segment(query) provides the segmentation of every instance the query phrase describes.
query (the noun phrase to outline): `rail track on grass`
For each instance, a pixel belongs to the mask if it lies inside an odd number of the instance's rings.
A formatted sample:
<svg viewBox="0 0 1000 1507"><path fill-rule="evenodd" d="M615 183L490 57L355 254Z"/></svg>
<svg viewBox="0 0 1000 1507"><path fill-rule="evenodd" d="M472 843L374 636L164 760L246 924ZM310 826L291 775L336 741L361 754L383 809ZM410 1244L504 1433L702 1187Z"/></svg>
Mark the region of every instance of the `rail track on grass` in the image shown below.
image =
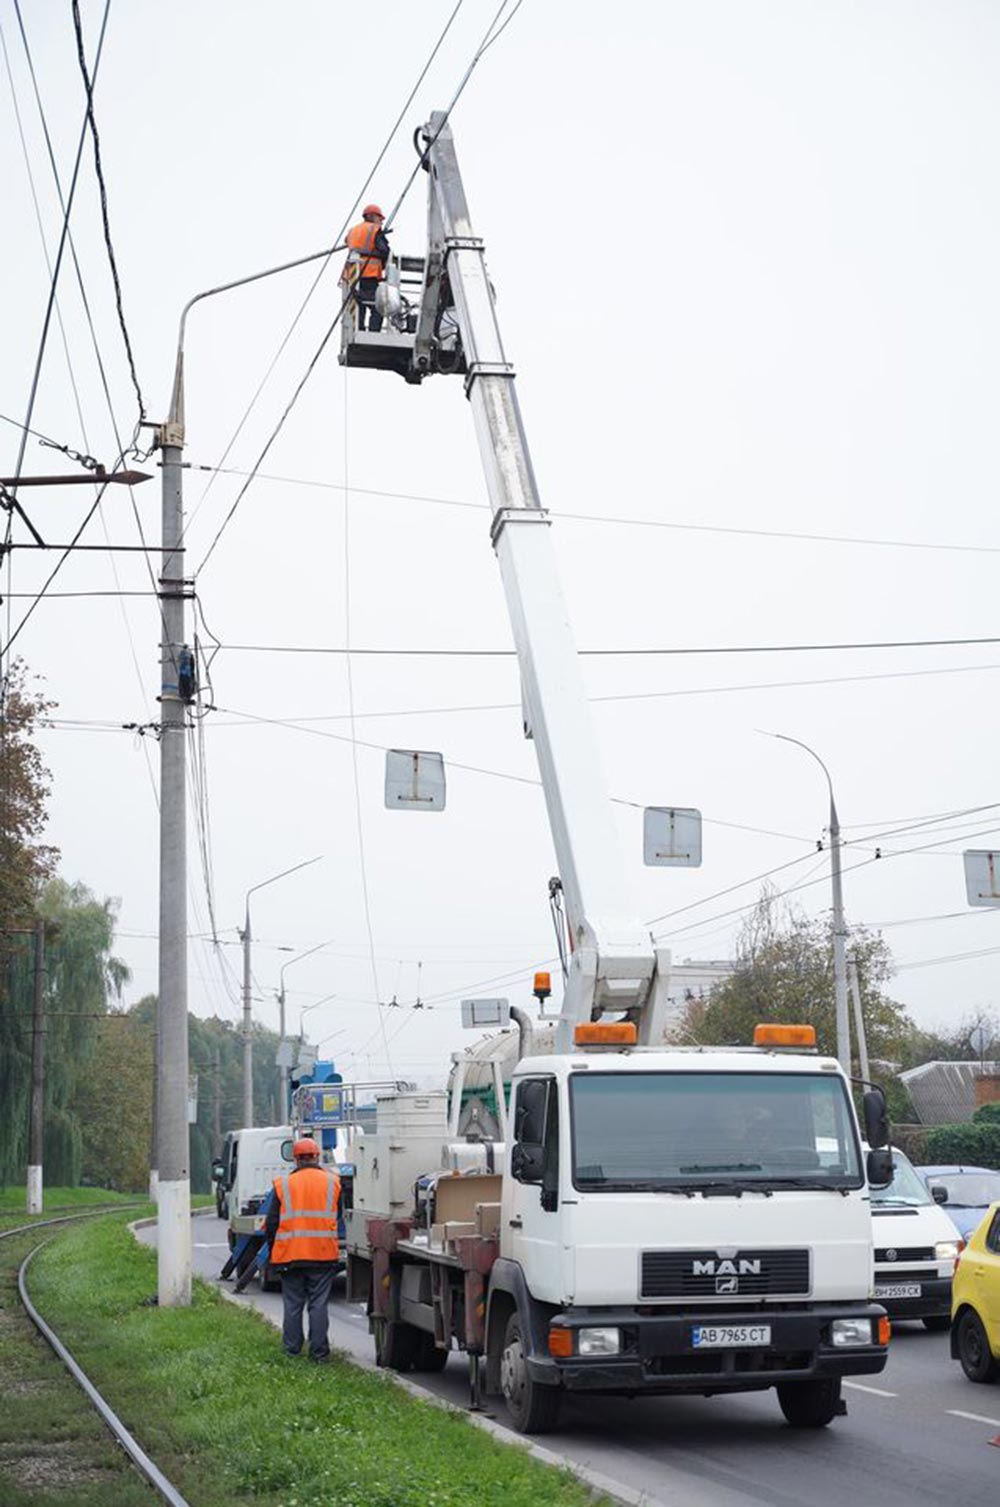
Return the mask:
<svg viewBox="0 0 1000 1507"><path fill-rule="evenodd" d="M27 1316L84 1392L113 1436L145 1479L170 1507L191 1507L187 1500L167 1478L145 1452L51 1327L35 1308L27 1291L26 1276L32 1260L53 1236L49 1235L31 1249L20 1264L17 1279L18 1292ZM138 1204L105 1206L54 1218L35 1221L0 1232L0 1241L19 1235L84 1219L98 1218L105 1214L126 1212L145 1205Z"/></svg>

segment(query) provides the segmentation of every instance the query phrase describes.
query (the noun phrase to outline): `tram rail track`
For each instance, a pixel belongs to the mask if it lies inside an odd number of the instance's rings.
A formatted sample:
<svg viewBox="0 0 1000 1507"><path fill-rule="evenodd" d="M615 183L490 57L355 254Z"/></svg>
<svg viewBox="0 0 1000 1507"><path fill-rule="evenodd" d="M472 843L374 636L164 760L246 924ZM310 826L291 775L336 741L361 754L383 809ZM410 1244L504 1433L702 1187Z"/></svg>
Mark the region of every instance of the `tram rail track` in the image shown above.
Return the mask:
<svg viewBox="0 0 1000 1507"><path fill-rule="evenodd" d="M191 1505L143 1449L53 1329L37 1310L27 1291L26 1275L34 1256L55 1237L50 1234L33 1246L18 1267L17 1286L20 1299L28 1318L85 1394L112 1435L147 1482L169 1507L191 1507ZM0 1241L50 1227L144 1207L143 1202L130 1205L116 1205L35 1221L0 1232Z"/></svg>

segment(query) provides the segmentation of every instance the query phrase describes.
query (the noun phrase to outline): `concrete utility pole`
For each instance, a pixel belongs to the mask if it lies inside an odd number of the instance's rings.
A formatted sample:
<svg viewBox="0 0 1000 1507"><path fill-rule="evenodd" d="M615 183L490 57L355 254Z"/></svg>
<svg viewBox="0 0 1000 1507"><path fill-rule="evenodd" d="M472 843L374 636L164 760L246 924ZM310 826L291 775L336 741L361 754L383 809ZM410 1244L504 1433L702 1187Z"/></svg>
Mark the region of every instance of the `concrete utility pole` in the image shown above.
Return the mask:
<svg viewBox="0 0 1000 1507"><path fill-rule="evenodd" d="M832 920L837 1056L845 1072L851 1074L851 1057L846 953L847 933L844 915L841 858L841 840L839 819L835 802L831 776L824 762L814 750L800 740L776 733L770 735L802 748L819 764L826 778L829 792L829 825L831 860Z"/></svg>
<svg viewBox="0 0 1000 1507"><path fill-rule="evenodd" d="M40 1215L43 1210L44 1083L45 1015L45 921L39 918L35 921L32 1033L31 1087L29 1135L29 1151L27 1173L27 1214Z"/></svg>
<svg viewBox="0 0 1000 1507"><path fill-rule="evenodd" d="M162 457L161 688L160 761L160 879L157 1101L158 1295L160 1307L189 1306L191 1299L190 1190L189 1128L187 1115L188 1081L186 823L186 698L182 693L182 656L186 655L182 472L184 429L182 378L178 368L169 420L157 431Z"/></svg>
<svg viewBox="0 0 1000 1507"><path fill-rule="evenodd" d="M870 1069L860 990L859 977L856 959L853 955L848 960L848 974L854 1010L855 1030L858 1047L859 1066L861 1077L867 1081L870 1081Z"/></svg>
<svg viewBox="0 0 1000 1507"><path fill-rule="evenodd" d="M249 899L252 894L303 868L318 862L323 855L304 861L274 875L249 888L246 893L244 927L240 934L243 946L243 1128L253 1127L252 1029L252 970L251 951L252 935Z"/></svg>
<svg viewBox="0 0 1000 1507"><path fill-rule="evenodd" d="M188 301L180 315L170 413L166 422L157 428L157 442L162 454L161 709L159 989L157 1017L156 1166L151 1172L151 1189L156 1185L159 1208L158 1259L158 1299L161 1306L189 1306L191 1294L189 1130L187 1121L188 1051L186 923L186 764L185 703L180 681L191 670L181 662L187 658L184 604L188 588L184 576L182 457L184 441L184 343L187 317L193 305L208 297L332 255L330 248L201 292Z"/></svg>

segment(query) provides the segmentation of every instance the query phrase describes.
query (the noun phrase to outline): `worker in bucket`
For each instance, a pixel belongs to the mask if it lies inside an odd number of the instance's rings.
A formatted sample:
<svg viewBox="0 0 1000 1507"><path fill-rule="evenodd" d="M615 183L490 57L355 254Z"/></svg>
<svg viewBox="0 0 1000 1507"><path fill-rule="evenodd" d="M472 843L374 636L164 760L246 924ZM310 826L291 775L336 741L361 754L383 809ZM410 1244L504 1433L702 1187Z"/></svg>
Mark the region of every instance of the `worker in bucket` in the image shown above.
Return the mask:
<svg viewBox="0 0 1000 1507"><path fill-rule="evenodd" d="M378 205L371 203L364 207L362 221L351 228L345 241L350 251L341 275L346 297L353 288L357 304L357 329L377 332L382 329L383 317L376 307L375 299L379 284L385 276L385 266L389 257L389 245L387 237L382 228L385 217Z"/></svg>
<svg viewBox="0 0 1000 1507"><path fill-rule="evenodd" d="M335 1173L319 1165L320 1148L312 1138L302 1138L293 1143L294 1170L276 1179L265 1226L271 1264L281 1270L283 1298L283 1348L288 1355L297 1356L303 1347L303 1311L308 1306L310 1359L324 1363L329 1357L329 1335L328 1304L335 1266L339 1258L337 1231L340 1182Z"/></svg>

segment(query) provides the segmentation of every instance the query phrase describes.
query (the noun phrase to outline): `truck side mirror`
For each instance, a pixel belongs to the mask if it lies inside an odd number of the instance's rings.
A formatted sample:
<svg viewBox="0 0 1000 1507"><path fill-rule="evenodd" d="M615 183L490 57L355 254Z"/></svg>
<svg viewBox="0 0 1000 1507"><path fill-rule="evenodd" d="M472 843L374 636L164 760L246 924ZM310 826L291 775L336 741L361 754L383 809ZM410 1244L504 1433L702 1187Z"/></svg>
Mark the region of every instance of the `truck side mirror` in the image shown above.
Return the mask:
<svg viewBox="0 0 1000 1507"><path fill-rule="evenodd" d="M938 1205L946 1205L948 1202L948 1189L942 1185L932 1185L929 1190L934 1203Z"/></svg>
<svg viewBox="0 0 1000 1507"><path fill-rule="evenodd" d="M212 1181L221 1182L225 1174L225 1166L224 1162L220 1157L212 1160L211 1169Z"/></svg>
<svg viewBox="0 0 1000 1507"><path fill-rule="evenodd" d="M878 1188L885 1188L892 1182L894 1171L891 1147L871 1149L867 1156L867 1176L870 1186Z"/></svg>
<svg viewBox="0 0 1000 1507"><path fill-rule="evenodd" d="M885 1096L881 1088L875 1087L865 1092L863 1099L863 1114L865 1129L865 1138L869 1146L874 1149L884 1148L889 1144L890 1132L888 1114Z"/></svg>
<svg viewBox="0 0 1000 1507"><path fill-rule="evenodd" d="M511 1156L511 1175L516 1181L532 1184L542 1182L543 1176L544 1159L543 1148L539 1145L520 1141L513 1144Z"/></svg>

